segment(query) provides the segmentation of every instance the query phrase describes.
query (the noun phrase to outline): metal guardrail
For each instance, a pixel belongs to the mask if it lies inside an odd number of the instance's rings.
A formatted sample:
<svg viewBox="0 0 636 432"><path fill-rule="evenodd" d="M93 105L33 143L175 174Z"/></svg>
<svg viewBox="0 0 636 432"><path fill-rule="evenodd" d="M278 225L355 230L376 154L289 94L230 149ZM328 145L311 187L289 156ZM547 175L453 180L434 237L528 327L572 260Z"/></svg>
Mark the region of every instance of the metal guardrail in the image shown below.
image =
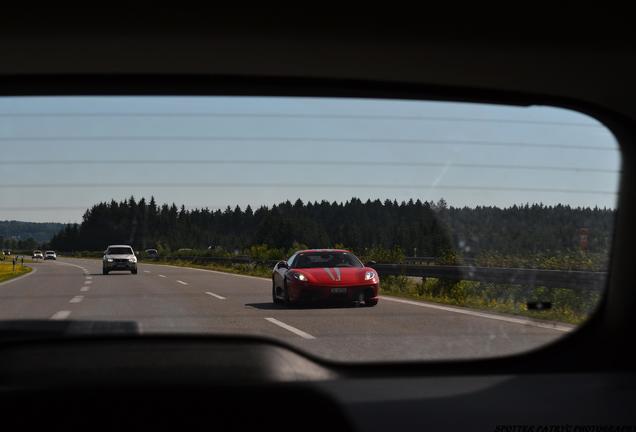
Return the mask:
<svg viewBox="0 0 636 432"><path fill-rule="evenodd" d="M427 278L438 278L450 280L468 280L489 283L512 284L518 284L556 288L585 289L602 289L607 276L606 272L553 270L518 268L503 268L464 266L411 265L407 264L378 264L373 267L382 276L392 275L396 276L400 275Z"/></svg>
<svg viewBox="0 0 636 432"><path fill-rule="evenodd" d="M436 257L417 257L413 256L411 257L404 257L402 261L406 264L418 264L433 265L440 259ZM471 265L475 263L476 259L474 258L463 257L462 262L468 265Z"/></svg>
<svg viewBox="0 0 636 432"><path fill-rule="evenodd" d="M477 281L486 283L517 284L555 288L584 289L602 289L607 276L606 272L555 270L520 268L477 267L472 265L456 266L445 266L432 264L435 258L425 257L418 257L414 260L406 259L404 264L376 264L372 267L382 276L405 276L425 278L437 278L457 281L462 280ZM250 265L262 265L270 267L274 267L278 260L255 260L248 256L224 257L196 256L167 256L160 258L170 260L179 259L199 263L245 264ZM408 263L417 260L418 264Z"/></svg>
<svg viewBox="0 0 636 432"><path fill-rule="evenodd" d="M161 256L159 260L180 260L189 261L195 263L210 263L233 264L260 265L274 267L280 260L256 260L248 256L222 257L200 256Z"/></svg>

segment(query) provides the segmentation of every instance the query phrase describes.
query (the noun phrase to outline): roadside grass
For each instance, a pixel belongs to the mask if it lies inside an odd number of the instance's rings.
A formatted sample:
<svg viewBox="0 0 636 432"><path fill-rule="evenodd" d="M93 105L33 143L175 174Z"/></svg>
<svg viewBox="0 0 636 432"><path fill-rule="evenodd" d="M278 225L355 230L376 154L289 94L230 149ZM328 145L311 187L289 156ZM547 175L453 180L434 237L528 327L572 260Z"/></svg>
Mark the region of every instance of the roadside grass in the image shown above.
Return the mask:
<svg viewBox="0 0 636 432"><path fill-rule="evenodd" d="M417 282L410 278L403 276L390 276L382 278L382 294L411 299L481 310L517 315L541 320L556 321L572 324L581 324L593 313L600 300L600 293L596 291L576 291L569 289L534 287L517 285L486 283L471 281L452 281L430 278L422 282ZM538 311L527 309L527 301L551 302L552 309Z"/></svg>
<svg viewBox="0 0 636 432"><path fill-rule="evenodd" d="M30 257L32 256L21 255L17 255L19 256L18 261L17 261L19 266L20 265L22 261L22 257L24 264L29 263L40 262L44 260L34 260ZM0 264L12 264L13 259L14 255L10 256L8 256L4 257L4 260L0 258Z"/></svg>
<svg viewBox="0 0 636 432"><path fill-rule="evenodd" d="M599 302L599 291L574 291L570 289L548 289L544 287L530 287L518 285L483 283L471 281L452 281L429 278L422 283L405 276L384 276L381 283L381 295L384 295L481 310L522 316L541 320L562 322L572 324L580 324L588 318ZM214 263L200 264L185 260L146 261L150 263L165 264L267 278L271 277L271 268L244 264L225 265ZM536 301L549 302L553 305L552 309L540 311L527 310L527 301Z"/></svg>
<svg viewBox="0 0 636 432"><path fill-rule="evenodd" d="M30 272L32 269L26 266L22 266L18 263L15 268L14 272L12 262L8 262L0 262L0 282L3 282Z"/></svg>

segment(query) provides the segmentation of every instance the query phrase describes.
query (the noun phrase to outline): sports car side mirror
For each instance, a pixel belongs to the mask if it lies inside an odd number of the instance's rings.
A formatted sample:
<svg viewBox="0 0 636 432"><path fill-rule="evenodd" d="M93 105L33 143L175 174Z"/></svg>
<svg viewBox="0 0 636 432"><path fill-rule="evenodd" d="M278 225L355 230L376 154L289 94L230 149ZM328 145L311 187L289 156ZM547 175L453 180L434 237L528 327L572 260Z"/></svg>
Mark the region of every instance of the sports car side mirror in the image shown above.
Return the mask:
<svg viewBox="0 0 636 432"><path fill-rule="evenodd" d="M289 268L289 267L286 261L279 261L276 266L278 267L276 268Z"/></svg>
<svg viewBox="0 0 636 432"><path fill-rule="evenodd" d="M378 263L374 261L369 261L364 265L367 267L372 267L376 265Z"/></svg>

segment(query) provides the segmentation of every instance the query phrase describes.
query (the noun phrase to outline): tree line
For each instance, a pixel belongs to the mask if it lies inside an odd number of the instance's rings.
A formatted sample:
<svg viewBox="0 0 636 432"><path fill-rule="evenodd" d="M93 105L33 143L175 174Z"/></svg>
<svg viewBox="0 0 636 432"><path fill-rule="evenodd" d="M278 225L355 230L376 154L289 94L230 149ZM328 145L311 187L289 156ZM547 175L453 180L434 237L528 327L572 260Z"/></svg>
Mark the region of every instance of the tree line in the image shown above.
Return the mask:
<svg viewBox="0 0 636 432"><path fill-rule="evenodd" d="M323 201L305 203L300 199L257 208L228 207L224 210L192 209L165 204L158 205L152 196L150 200L130 198L122 201L100 202L86 211L80 224L68 224L52 238L47 246L61 251L102 250L109 244L130 244L136 249L156 248L167 252L181 248L235 250L244 251L255 245L265 244L272 248L287 250L300 245L317 248L342 245L360 253L370 248L399 249L406 255L437 256L453 253L470 256L485 252L516 254L577 250L581 245L581 229L587 229L587 247L590 252L603 253L608 250L611 237L614 209L573 207L565 205L548 206L540 204L506 207L449 207L443 199L437 202L414 200L406 202L351 199L343 203Z"/></svg>

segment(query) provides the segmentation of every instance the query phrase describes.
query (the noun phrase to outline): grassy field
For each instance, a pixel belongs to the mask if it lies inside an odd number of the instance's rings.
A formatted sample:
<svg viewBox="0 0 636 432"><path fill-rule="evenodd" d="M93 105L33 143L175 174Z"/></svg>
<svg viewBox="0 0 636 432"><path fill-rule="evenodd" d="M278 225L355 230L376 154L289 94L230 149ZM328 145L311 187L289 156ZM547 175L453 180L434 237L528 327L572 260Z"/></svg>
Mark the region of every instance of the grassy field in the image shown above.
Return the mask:
<svg viewBox="0 0 636 432"><path fill-rule="evenodd" d="M600 300L600 291L594 290L577 290L557 288L548 289L540 286L532 287L520 285L485 283L470 281L451 281L429 278L424 282L401 276L389 276L382 279L382 294L450 305L523 316L536 319L561 322L573 324L579 324L586 320L594 311ZM536 301L549 302L554 306L550 309L541 311L527 310L527 301Z"/></svg>
<svg viewBox="0 0 636 432"><path fill-rule="evenodd" d="M13 266L11 261L6 261L4 262L0 261L0 283L13 278L30 272L31 268L24 266L22 266L18 263L16 266L15 271L13 271Z"/></svg>
<svg viewBox="0 0 636 432"><path fill-rule="evenodd" d="M12 256L8 256L4 257L0 256L0 263L7 263L11 264L14 257L18 256L18 264L20 264L23 257L25 265L27 263L31 263L40 261L44 261L42 260L33 260L30 255L10 255ZM1 259L4 258L4 260Z"/></svg>

